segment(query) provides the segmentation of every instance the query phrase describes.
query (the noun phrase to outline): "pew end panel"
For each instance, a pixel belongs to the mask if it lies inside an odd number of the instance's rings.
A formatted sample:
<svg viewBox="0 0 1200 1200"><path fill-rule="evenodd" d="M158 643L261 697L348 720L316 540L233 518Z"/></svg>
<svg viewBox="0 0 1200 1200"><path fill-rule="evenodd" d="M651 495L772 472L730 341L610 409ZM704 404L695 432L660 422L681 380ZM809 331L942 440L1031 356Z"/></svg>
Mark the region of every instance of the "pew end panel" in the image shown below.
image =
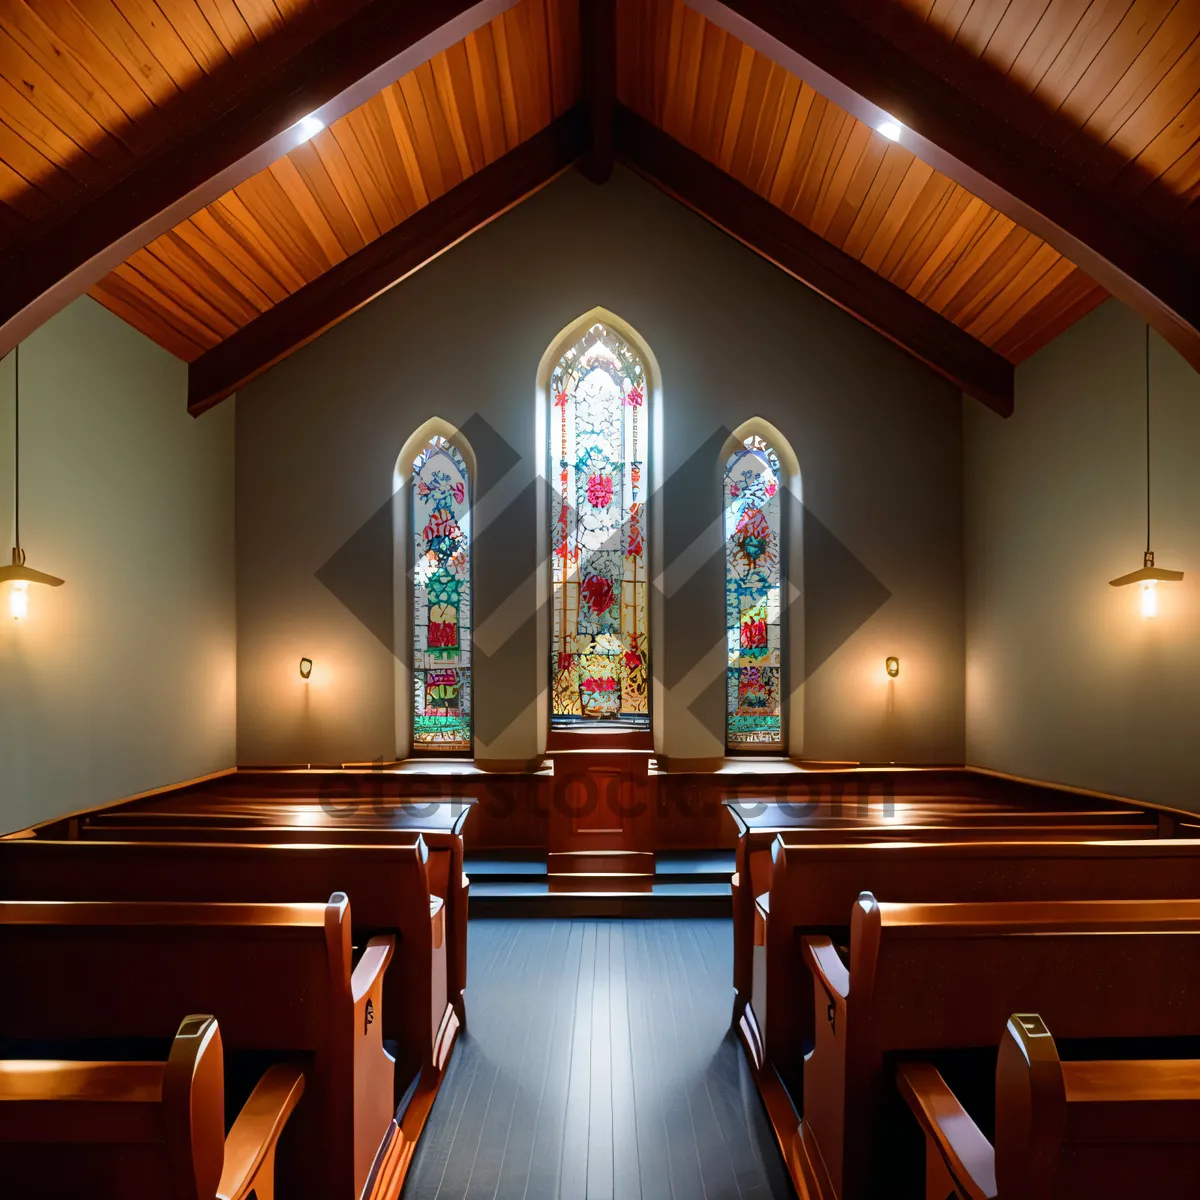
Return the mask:
<svg viewBox="0 0 1200 1200"><path fill-rule="evenodd" d="M353 1093L356 1118L354 1128L355 1196L362 1196L380 1148L394 1134L395 1090L395 1061L383 1045L384 975L395 954L395 938L388 936L371 938L354 970L350 981L353 1009Z"/></svg>

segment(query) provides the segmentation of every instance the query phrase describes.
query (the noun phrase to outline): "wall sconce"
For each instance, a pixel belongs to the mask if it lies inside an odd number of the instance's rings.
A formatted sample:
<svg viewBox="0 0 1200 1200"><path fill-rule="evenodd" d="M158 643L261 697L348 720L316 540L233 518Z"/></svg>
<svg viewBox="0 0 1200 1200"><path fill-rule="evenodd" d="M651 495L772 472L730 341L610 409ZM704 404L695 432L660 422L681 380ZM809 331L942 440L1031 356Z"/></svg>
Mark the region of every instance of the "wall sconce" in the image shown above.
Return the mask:
<svg viewBox="0 0 1200 1200"><path fill-rule="evenodd" d="M300 659L299 669L301 678L307 682L310 678L312 673L313 663L311 659L304 657Z"/></svg>
<svg viewBox="0 0 1200 1200"><path fill-rule="evenodd" d="M895 678L899 675L900 667L899 657L889 656L885 659L885 670L889 678Z"/></svg>

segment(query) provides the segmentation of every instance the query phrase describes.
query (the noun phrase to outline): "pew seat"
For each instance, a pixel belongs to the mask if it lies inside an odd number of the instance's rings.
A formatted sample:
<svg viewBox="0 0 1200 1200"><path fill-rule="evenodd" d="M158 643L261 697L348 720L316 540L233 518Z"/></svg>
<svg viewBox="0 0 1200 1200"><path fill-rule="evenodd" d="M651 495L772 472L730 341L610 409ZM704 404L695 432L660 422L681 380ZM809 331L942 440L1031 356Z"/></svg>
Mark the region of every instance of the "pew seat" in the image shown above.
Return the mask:
<svg viewBox="0 0 1200 1200"><path fill-rule="evenodd" d="M448 956L444 898L434 895L428 875L429 854L422 837L409 835L381 845L289 845L183 842L50 841L42 838L0 842L0 900L261 902L322 901L336 891L351 896L352 944L364 947L374 935L392 936L396 949L384 979L383 1036L398 1058L396 1088L402 1094L416 1073L440 1074L457 1034L459 1020L449 1003ZM425 1084L436 1087L436 1077Z"/></svg>
<svg viewBox="0 0 1200 1200"><path fill-rule="evenodd" d="M10 1057L47 1057L24 1050L68 1038L83 1045L128 1039L170 1039L177 1030L169 1014L199 1010L216 1016L227 1051L302 1064L307 1093L289 1126L277 1158L278 1192L298 1200L383 1200L383 1193L372 1189L380 1161L397 1151L398 1131L394 1118L394 1061L383 1045L383 979L395 945L392 936L371 938L353 961L349 900L336 893L325 903L244 903L0 901L0 961L16 965L0 990L0 1024ZM84 1058L90 1055L59 1053L59 1058Z"/></svg>
<svg viewBox="0 0 1200 1200"><path fill-rule="evenodd" d="M0 1060L0 1177L6 1195L29 1200L73 1200L84 1195L94 1200L232 1200L273 1200L275 1193L275 1157L280 1135L304 1091L305 1077L298 1065L279 1063L267 1068L226 1134L222 1044L218 1023L212 1016L188 1016L179 1025L166 1062Z"/></svg>
<svg viewBox="0 0 1200 1200"><path fill-rule="evenodd" d="M1074 1039L1194 1039L1200 1036L1200 900L901 904L880 902L865 892L853 905L848 966L828 935L801 939L812 982L816 1020L815 1045L803 1068L803 1117L788 1149L789 1165L801 1175L803 1191L815 1200L857 1200L894 1194L888 1175L887 1135L896 1122L885 1118L892 1066L897 1059L996 1046L1011 1012L1038 1010L1060 1037Z"/></svg>
<svg viewBox="0 0 1200 1200"><path fill-rule="evenodd" d="M467 981L467 930L470 880L463 871L463 829L474 801L388 803L348 802L343 805L320 804L316 800L260 801L217 803L207 798L204 803L178 801L152 808L133 806L101 811L72 821L60 821L38 832L38 839L65 840L72 828L82 840L267 843L394 845L410 843L419 836L430 850L427 867L431 891L443 898L447 931L447 988L460 1021L465 1019L464 993Z"/></svg>
<svg viewBox="0 0 1200 1200"><path fill-rule="evenodd" d="M849 917L858 896L866 891L888 901L908 903L1108 899L1190 899L1200 897L1200 840L1179 839L1082 841L970 841L943 843L859 842L819 846L790 835L775 842L768 905L756 904L750 979L738 981L749 993L749 1004L738 1014L742 1039L756 1068L768 1057L793 1091L814 1036L813 991L801 954L800 938L806 934L828 934L844 945L849 939Z"/></svg>
<svg viewBox="0 0 1200 1200"><path fill-rule="evenodd" d="M1136 1196L1181 1197L1195 1194L1200 1184L1200 1060L1062 1061L1054 1040L1040 1016L1016 1014L1008 1020L996 1065L994 1138L990 1141L933 1064L907 1061L898 1066L897 1083L926 1138L926 1200L1076 1200L1122 1200Z"/></svg>

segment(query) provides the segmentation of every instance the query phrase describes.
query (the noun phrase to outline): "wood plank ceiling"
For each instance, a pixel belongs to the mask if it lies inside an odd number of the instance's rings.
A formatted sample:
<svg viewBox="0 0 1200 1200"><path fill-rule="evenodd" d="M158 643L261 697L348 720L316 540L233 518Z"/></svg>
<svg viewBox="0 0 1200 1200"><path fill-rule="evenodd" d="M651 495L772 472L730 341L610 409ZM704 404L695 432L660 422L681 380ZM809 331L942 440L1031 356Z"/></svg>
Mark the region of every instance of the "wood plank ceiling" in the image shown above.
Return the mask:
<svg viewBox="0 0 1200 1200"><path fill-rule="evenodd" d="M288 29L290 44L297 45L317 34L327 21L314 0L199 0L158 5L140 0L1 0L0 5L0 252L47 217L76 208L91 188L130 168L135 160L165 140L191 92L207 78L218 82L241 69L261 44Z"/></svg>
<svg viewBox="0 0 1200 1200"><path fill-rule="evenodd" d="M578 10L572 0L525 0L414 71L140 251L90 290L96 299L182 359L190 361L545 127L574 104L579 94Z"/></svg>
<svg viewBox="0 0 1200 1200"><path fill-rule="evenodd" d="M618 95L623 102L797 220L1013 362L1020 362L1105 298L1104 290L1047 244L819 94L809 86L677 0L620 0Z"/></svg>
<svg viewBox="0 0 1200 1200"><path fill-rule="evenodd" d="M179 357L194 360L543 129L576 105L582 94L579 0L522 0L137 252L92 289L95 298ZM679 0L616 0L617 100L817 234L1015 364L1103 300L1106 291L1049 245ZM1069 165L1092 197L1188 255L1200 256L1200 10L1194 0L844 0L845 10ZM0 255L118 178L183 120L200 120L196 98L281 45L306 46L366 0L0 0Z"/></svg>
<svg viewBox="0 0 1200 1200"><path fill-rule="evenodd" d="M1200 5L1193 0L1027 0L850 0L848 7L923 64L959 86L967 82L980 103L1069 163L1081 186L1111 205L1156 226L1163 239L1200 256L1200 71Z"/></svg>

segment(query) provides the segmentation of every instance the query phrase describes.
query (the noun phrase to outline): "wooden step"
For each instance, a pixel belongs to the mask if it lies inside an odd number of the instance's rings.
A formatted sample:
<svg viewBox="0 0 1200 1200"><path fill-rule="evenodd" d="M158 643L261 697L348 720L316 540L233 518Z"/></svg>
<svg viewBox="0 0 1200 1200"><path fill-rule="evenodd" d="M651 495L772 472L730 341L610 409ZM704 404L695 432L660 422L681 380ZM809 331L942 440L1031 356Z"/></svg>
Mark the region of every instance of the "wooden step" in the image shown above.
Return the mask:
<svg viewBox="0 0 1200 1200"><path fill-rule="evenodd" d="M612 850L552 851L547 856L547 869L549 874L590 873L610 873L655 874L655 855L650 851Z"/></svg>
<svg viewBox="0 0 1200 1200"><path fill-rule="evenodd" d="M548 880L550 893L576 892L589 893L647 893L653 891L654 873L619 871L595 871L589 872L548 873Z"/></svg>

